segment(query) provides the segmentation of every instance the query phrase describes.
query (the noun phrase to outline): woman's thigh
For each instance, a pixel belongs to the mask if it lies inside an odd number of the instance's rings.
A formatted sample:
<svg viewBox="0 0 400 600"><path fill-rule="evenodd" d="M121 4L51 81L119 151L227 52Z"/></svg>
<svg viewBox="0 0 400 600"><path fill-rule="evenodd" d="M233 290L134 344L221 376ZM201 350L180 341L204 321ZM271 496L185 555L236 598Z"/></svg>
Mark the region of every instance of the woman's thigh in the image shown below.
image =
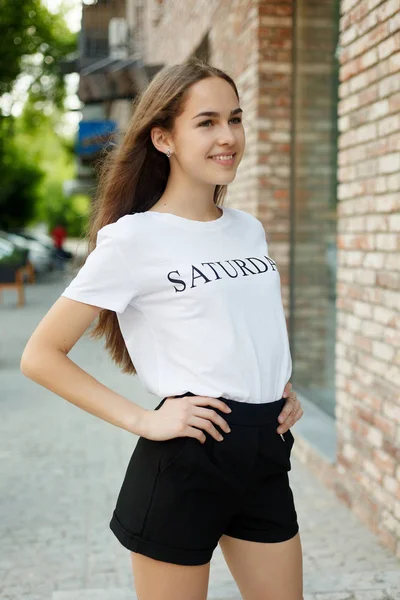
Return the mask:
<svg viewBox="0 0 400 600"><path fill-rule="evenodd" d="M138 553L131 552L133 574L135 589L138 600L206 600L207 596L210 570L210 563L198 566L188 566L174 564L156 560Z"/></svg>
<svg viewBox="0 0 400 600"><path fill-rule="evenodd" d="M298 533L288 541L274 543L264 543L241 540L225 535L221 537L219 543L229 569L242 595L244 600L299 600L303 599L302 564L302 553L300 537Z"/></svg>

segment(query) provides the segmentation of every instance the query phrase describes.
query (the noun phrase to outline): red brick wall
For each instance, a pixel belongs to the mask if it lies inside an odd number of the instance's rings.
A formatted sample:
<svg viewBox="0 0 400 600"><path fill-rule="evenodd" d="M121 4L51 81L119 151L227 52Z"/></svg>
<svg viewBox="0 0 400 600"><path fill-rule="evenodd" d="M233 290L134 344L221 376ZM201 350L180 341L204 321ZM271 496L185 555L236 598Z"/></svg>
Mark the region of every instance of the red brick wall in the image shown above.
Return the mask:
<svg viewBox="0 0 400 600"><path fill-rule="evenodd" d="M338 313L337 348L337 426L339 442L338 467L342 496L355 513L379 535L383 542L400 555L400 309L400 0L342 0L341 36L339 173L337 307Z"/></svg>
<svg viewBox="0 0 400 600"><path fill-rule="evenodd" d="M278 263L280 269L283 300L287 315L289 310L289 248L290 237L291 131L292 62L293 8L294 0L259 0L258 48L258 72L259 76L258 97L258 133L257 137L258 193L258 217L263 223L266 231L270 253Z"/></svg>

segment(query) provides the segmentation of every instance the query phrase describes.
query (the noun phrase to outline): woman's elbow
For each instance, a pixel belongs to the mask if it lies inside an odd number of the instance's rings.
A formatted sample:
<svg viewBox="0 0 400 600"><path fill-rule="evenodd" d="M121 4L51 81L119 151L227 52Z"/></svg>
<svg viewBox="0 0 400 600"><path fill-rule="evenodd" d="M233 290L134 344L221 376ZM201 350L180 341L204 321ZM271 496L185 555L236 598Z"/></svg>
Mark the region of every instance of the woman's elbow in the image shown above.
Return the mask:
<svg viewBox="0 0 400 600"><path fill-rule="evenodd" d="M29 379L36 380L41 373L48 367L51 362L48 351L30 342L28 342L24 350L20 360L20 370L24 376L28 377Z"/></svg>
<svg viewBox="0 0 400 600"><path fill-rule="evenodd" d="M21 357L20 362L20 370L23 375L31 379L34 379L34 374L37 368L37 361L35 358L36 353L30 348L28 343L25 348Z"/></svg>

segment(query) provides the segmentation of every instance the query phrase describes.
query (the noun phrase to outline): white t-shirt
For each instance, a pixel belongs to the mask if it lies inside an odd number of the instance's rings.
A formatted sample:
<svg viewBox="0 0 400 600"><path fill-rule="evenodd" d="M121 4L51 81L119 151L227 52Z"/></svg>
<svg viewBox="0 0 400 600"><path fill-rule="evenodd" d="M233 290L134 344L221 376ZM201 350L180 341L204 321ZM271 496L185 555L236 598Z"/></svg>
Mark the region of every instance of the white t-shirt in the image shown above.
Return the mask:
<svg viewBox="0 0 400 600"><path fill-rule="evenodd" d="M269 257L264 228L259 220L245 211L222 206L223 214L216 220L205 222L183 218L169 213L143 212L123 216L116 222L105 226L98 233L96 247L62 296L116 312L126 346L141 382L149 392L159 397L178 395L190 391L196 395L215 397L221 396L250 403L265 403L280 399L292 372L292 364L281 294L280 277L276 263Z"/></svg>

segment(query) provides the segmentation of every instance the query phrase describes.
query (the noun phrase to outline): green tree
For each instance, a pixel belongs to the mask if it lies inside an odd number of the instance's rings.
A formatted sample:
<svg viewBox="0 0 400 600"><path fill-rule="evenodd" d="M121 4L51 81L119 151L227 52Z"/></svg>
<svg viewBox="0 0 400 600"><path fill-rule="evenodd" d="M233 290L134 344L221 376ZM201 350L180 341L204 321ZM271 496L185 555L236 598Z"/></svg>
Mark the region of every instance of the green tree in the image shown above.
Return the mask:
<svg viewBox="0 0 400 600"><path fill-rule="evenodd" d="M28 100L25 114L21 120L23 135L18 124L18 136L16 131L18 119L3 114L0 102L0 170L2 177L2 185L0 191L1 226L22 225L34 216L36 211L35 207L41 192L45 170L37 166L39 162L32 152L28 152L33 140L26 137L30 130L32 134L37 135L39 125L48 122L48 116L51 108L59 114L63 109L65 94L65 84L59 68L62 60L76 48L76 35L69 30L61 14L55 15L49 12L40 0L0 0L0 91L0 99L5 94L11 92L17 79L23 74L29 82Z"/></svg>
<svg viewBox="0 0 400 600"><path fill-rule="evenodd" d="M44 174L42 171L31 159L16 142L14 138L5 136L3 143L2 168L2 174L0 190L0 229L6 229L21 226L29 219L33 217L35 212L35 206L33 200L37 197L39 186Z"/></svg>
<svg viewBox="0 0 400 600"><path fill-rule="evenodd" d="M60 62L70 53L76 49L76 36L68 28L62 14L54 15L38 0L18 0L14 2L7 0L0 0L0 55L2 59L0 63L0 95L11 91L18 76L23 73L32 77L31 91L39 98L44 98L55 103L58 107L62 107L65 92L63 80L59 72Z"/></svg>
<svg viewBox="0 0 400 600"><path fill-rule="evenodd" d="M19 147L24 148L25 157L32 164L37 165L42 170L43 175L36 188L37 198L31 218L36 221L46 222L51 229L58 221L65 221L69 235L79 236L84 232L89 207L89 199L85 196L66 197L63 188L63 182L73 178L75 167L75 158L73 141L65 138L57 133L58 126L62 118L62 111L54 110L50 115L45 115L42 111L35 107L36 103L29 97L20 116L15 122L15 137Z"/></svg>

